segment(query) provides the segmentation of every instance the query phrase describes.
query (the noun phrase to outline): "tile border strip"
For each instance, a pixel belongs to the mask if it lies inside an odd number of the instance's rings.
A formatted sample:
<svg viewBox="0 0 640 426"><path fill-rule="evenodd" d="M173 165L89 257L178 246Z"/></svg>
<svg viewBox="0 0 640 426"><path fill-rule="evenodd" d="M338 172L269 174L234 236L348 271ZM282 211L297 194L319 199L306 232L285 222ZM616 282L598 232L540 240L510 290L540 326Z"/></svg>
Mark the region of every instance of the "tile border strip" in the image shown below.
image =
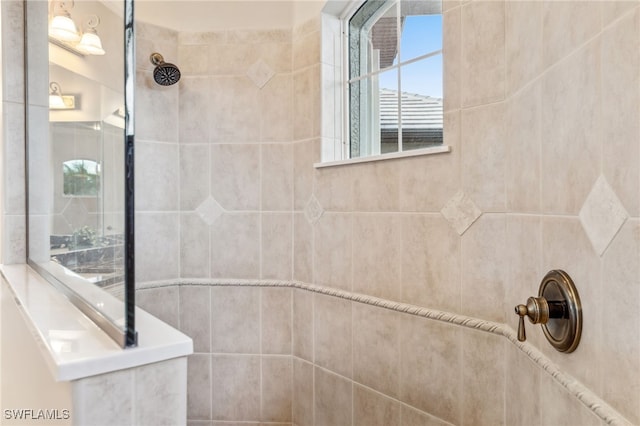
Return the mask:
<svg viewBox="0 0 640 426"><path fill-rule="evenodd" d="M179 279L173 280L139 283L136 290L142 290L154 288L180 286L237 286L260 287L279 287L299 289L352 301L416 316L495 334L504 337L531 359L536 364L607 425L616 426L634 426L626 419L616 410L595 394L591 390L561 369L534 346L527 342L518 341L516 332L506 324L483 320L467 316L379 298L338 289L295 281L236 279Z"/></svg>

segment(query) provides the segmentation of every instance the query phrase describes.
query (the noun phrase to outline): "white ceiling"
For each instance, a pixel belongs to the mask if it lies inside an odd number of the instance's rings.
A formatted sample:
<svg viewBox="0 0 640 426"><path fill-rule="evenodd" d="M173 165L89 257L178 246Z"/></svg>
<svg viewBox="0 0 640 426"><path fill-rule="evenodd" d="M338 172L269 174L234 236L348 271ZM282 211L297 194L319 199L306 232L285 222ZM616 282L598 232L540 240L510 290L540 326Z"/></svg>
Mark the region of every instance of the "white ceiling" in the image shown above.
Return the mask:
<svg viewBox="0 0 640 426"><path fill-rule="evenodd" d="M257 29L290 28L299 17L301 9L305 11L312 9L320 10L325 0L202 0L198 1L188 0L135 0L135 19L180 31L202 32L225 29Z"/></svg>

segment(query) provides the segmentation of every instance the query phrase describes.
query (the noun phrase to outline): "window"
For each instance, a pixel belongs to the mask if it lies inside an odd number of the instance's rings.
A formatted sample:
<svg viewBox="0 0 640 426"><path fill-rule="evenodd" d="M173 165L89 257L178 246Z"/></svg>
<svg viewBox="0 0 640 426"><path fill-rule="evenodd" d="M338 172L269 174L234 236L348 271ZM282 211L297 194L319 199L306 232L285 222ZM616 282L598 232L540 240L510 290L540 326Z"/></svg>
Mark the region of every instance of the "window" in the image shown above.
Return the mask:
<svg viewBox="0 0 640 426"><path fill-rule="evenodd" d="M63 162L63 195L67 196L88 197L94 197L98 195L100 187L100 164L92 160L78 159Z"/></svg>
<svg viewBox="0 0 640 426"><path fill-rule="evenodd" d="M366 0L348 19L348 80L346 96L348 100L347 117L350 158L365 157L443 145L442 45L442 9L440 0Z"/></svg>

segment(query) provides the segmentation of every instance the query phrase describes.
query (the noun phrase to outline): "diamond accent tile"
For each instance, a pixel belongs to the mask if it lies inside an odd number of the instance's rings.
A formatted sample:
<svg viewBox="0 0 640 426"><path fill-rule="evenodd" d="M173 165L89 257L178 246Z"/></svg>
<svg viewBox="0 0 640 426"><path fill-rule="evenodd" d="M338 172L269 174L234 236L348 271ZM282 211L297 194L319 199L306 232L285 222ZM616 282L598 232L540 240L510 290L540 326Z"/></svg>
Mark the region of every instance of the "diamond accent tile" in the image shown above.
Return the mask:
<svg viewBox="0 0 640 426"><path fill-rule="evenodd" d="M224 210L219 204L213 197L209 196L206 200L201 203L195 210L201 219L210 226L224 213Z"/></svg>
<svg viewBox="0 0 640 426"><path fill-rule="evenodd" d="M594 249L599 256L603 254L622 226L628 217L628 214L615 193L606 180L604 176L601 175L594 185L579 213L579 216L581 224L591 242Z"/></svg>
<svg viewBox="0 0 640 426"><path fill-rule="evenodd" d="M87 225L89 212L80 198L72 198L69 202L64 208L62 212L62 216L67 222L73 231L74 230L80 228Z"/></svg>
<svg viewBox="0 0 640 426"><path fill-rule="evenodd" d="M320 218L324 214L324 209L314 195L312 195L305 207L304 213L307 220L311 224L315 224Z"/></svg>
<svg viewBox="0 0 640 426"><path fill-rule="evenodd" d="M482 213L475 203L461 190L449 200L442 209L441 213L449 222L459 235L461 235L479 218Z"/></svg>
<svg viewBox="0 0 640 426"><path fill-rule="evenodd" d="M276 73L261 59L260 59L248 68L246 75L256 84L257 88L262 88Z"/></svg>

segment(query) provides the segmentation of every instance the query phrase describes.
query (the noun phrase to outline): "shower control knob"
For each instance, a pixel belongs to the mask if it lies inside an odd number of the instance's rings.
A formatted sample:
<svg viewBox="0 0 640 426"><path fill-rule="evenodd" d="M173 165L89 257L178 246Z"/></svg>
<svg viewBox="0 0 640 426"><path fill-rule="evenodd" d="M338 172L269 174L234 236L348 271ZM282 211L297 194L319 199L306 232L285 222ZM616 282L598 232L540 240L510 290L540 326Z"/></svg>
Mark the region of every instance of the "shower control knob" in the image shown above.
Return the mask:
<svg viewBox="0 0 640 426"><path fill-rule="evenodd" d="M528 297L526 305L521 304L516 306L515 309L516 314L519 315L518 338L519 341L526 341L526 336L524 322L524 317L527 316L532 324L546 324L549 318L549 305L546 299L542 297Z"/></svg>
<svg viewBox="0 0 640 426"><path fill-rule="evenodd" d="M540 286L537 297L528 297L526 304L520 304L515 307L515 312L519 317L517 339L522 342L526 340L524 317L528 317L531 324L540 324L547 340L559 351L569 353L576 349L580 341L582 325L582 312L581 303L575 285L567 273L561 270L551 270L544 278Z"/></svg>

